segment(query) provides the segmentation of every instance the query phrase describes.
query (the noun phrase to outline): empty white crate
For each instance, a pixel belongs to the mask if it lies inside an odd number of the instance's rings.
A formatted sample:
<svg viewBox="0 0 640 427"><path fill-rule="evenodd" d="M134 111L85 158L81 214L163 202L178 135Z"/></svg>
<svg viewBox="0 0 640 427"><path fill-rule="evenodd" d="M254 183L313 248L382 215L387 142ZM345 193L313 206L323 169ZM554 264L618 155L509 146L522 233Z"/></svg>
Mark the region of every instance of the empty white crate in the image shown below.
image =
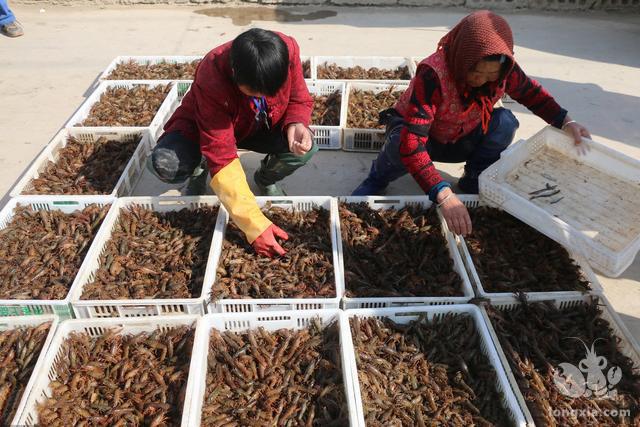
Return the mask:
<svg viewBox="0 0 640 427"><path fill-rule="evenodd" d="M103 206L113 203L115 199L110 196L43 196L36 198L20 196L10 200L0 212L0 229L5 229L14 216L14 210L18 204L30 206L33 210L59 210L68 214L93 204ZM0 300L0 316L11 316L45 314L56 314L62 319L73 317L70 302L71 289L66 297L60 300L28 300L8 299ZM95 240L100 232L99 230L93 240ZM77 280L77 274L73 283ZM73 289L73 284L69 286Z"/></svg>
<svg viewBox="0 0 640 427"><path fill-rule="evenodd" d="M513 297L513 293L505 292L489 292L485 290L474 266L473 260L463 237L457 235L455 238L462 256L470 278L479 297L496 299ZM569 256L573 259L583 272L585 277L591 284L592 289L590 293L602 294L602 287L597 277L582 256L569 248L565 248L569 252ZM583 295L580 291L545 291L543 292L525 292L527 296L543 295L549 298L558 296L579 297ZM467 208L474 208L486 204L476 195L459 195L458 197ZM443 216L441 221L446 225Z"/></svg>
<svg viewBox="0 0 640 427"><path fill-rule="evenodd" d="M189 63L198 60L202 60L204 56L186 56L183 55L179 56L116 56L100 76L98 81L111 80L123 80L121 79L114 79L110 78L110 74L115 70L118 65L132 61L141 65L152 65L159 64L164 62L169 63ZM129 80L142 80L137 78L135 79L126 79ZM160 79L169 81L174 79Z"/></svg>
<svg viewBox="0 0 640 427"><path fill-rule="evenodd" d="M5 420L10 422L10 425L15 425L26 404L29 390L32 388L38 377L38 373L42 368L45 355L51 343L59 322L58 316L53 315L41 315L37 316L3 317L0 317L0 332L14 329L30 327L36 327L47 322L51 322L47 335L34 365L33 370L24 389L14 416L12 420Z"/></svg>
<svg viewBox="0 0 640 427"><path fill-rule="evenodd" d="M498 206L556 241L583 254L594 268L609 276L618 276L632 263L640 247L640 199L638 190L640 182L640 160L634 159L594 141L583 138L583 145L589 149L586 155L579 155L572 138L566 133L551 127L546 127L526 141L519 141L503 152L500 159L480 175L480 195L492 205ZM545 188L546 184L557 185L561 192L555 197L538 198L530 201L530 193Z"/></svg>
<svg viewBox="0 0 640 427"><path fill-rule="evenodd" d="M608 322L615 336L621 339L618 343L620 352L632 360L636 371L640 368L640 348L631 334L627 329L618 315L605 297L601 295L595 296L584 295L579 297L563 296L550 298L544 295L528 297L528 303L551 300L556 307L560 309L575 307L583 303L588 303L594 299L598 302L602 311L601 318ZM496 332L484 307L479 307L486 322L489 333L494 344L510 385L521 411L524 415L527 426L535 427L535 423L517 383L507 358L501 346ZM490 303L499 310L506 311L518 307L521 303L513 296L508 300Z"/></svg>
<svg viewBox="0 0 640 427"><path fill-rule="evenodd" d="M280 329L287 329L298 330L310 326L314 318L319 318L323 326L337 320L340 331L340 346L343 377L351 427L356 425L356 413L353 390L351 366L346 358L343 339L344 335L344 328L348 328L348 323L345 324L339 309L329 309L325 310L291 311L277 311L266 313L238 313L210 314L201 318L198 323L190 373L189 389L187 391L187 403L184 408L189 408L188 426L193 427L199 426L201 421L203 401L205 397L208 365L207 361L211 329L216 329L221 332L230 331L240 333L261 327L269 331L276 331Z"/></svg>
<svg viewBox="0 0 640 427"><path fill-rule="evenodd" d="M90 130L103 131L111 131L115 128L128 131L137 131L144 130L148 128L152 137L157 138L158 132L161 128L162 124L166 121L166 116L171 114L171 107L178 95L177 89L176 85L169 82L161 81L105 81L100 84L77 110L65 125L65 127L75 127L85 132ZM146 126L120 126L116 127L106 126L101 126L97 127L80 125L88 116L94 104L99 102L101 95L109 88L132 88L136 86L147 86L152 88L161 85L167 85L171 85L170 90L155 115L150 124Z"/></svg>
<svg viewBox="0 0 640 427"><path fill-rule="evenodd" d="M82 265L70 293L72 305L77 318L116 317L136 317L166 315L197 314L204 314L205 284L211 282L215 274L215 269L211 262L211 255L213 251L213 246L216 242L215 235L219 232L214 230L203 285L200 296L192 298L150 299L140 299L86 300L81 298L85 286L94 280L96 272L100 266L100 260L115 227L118 223L118 219L122 210L132 206L143 206L156 212L178 211L184 208L195 209L200 207L215 206L220 205L216 196L193 196L189 197L132 197L120 198L115 202Z"/></svg>
<svg viewBox="0 0 640 427"><path fill-rule="evenodd" d="M347 354L348 362L352 367L354 394L358 420L356 425L365 427L365 421L355 353L349 321L353 317L365 318L374 317L380 320L387 317L398 324L406 324L419 319L422 314L429 320L441 318L449 314L467 314L472 317L480 338L481 350L495 369L497 382L496 387L498 391L502 393L502 403L509 415L511 424L519 427L525 425L524 417L512 390L489 332L486 321L478 307L466 304L461 305L389 308L348 310L341 313L344 320L344 327L340 330L343 335L341 340Z"/></svg>
<svg viewBox="0 0 640 427"><path fill-rule="evenodd" d="M106 333L110 329L117 329L119 334L125 335L144 333L151 333L158 329L165 331L185 325L195 327L198 317L191 315L184 315L180 316L124 319L120 318L112 319L84 319L70 320L60 323L46 354L39 373L30 390L24 409L15 423L22 426L32 426L38 424L38 416L37 405L52 396L49 384L57 378L56 370L66 356L62 350L62 345L65 339L72 333L85 333L94 338ZM188 413L186 404L182 411L182 425L185 426ZM190 377L185 387L189 388Z"/></svg>
<svg viewBox="0 0 640 427"><path fill-rule="evenodd" d="M42 152L36 159L11 192L10 196L29 195L35 198L42 196L37 194L30 195L33 189L32 180L37 178L44 172L50 161L55 163L58 159L59 153L67 144L71 136L81 143L93 143L101 137L122 142L129 141L141 136L140 142L133 153L115 186L111 192L106 194L114 197L130 195L144 169L145 160L152 147L152 142L148 131L142 131L132 132L115 128L109 131L89 131L73 128L65 128L60 131L48 144Z"/></svg>
<svg viewBox="0 0 640 427"><path fill-rule="evenodd" d="M454 265L454 271L458 273L462 282L462 296L438 297L382 297L350 298L345 296L342 300L343 309L377 308L411 306L438 305L465 304L475 295L452 233L447 228L445 223L441 220L442 231L451 257ZM372 209L394 209L399 210L407 206L415 206L426 210L433 205L426 196L390 196L386 197L380 196L351 196L339 198L339 202L352 203L366 202ZM336 238L341 261L340 272L344 275L345 268L344 253L342 240L340 219L338 214L336 233ZM344 276L340 278L345 284Z"/></svg>
<svg viewBox="0 0 640 427"><path fill-rule="evenodd" d="M410 77L414 77L416 68L415 64L410 58L404 57L360 56L316 56L314 59L315 76L313 78L321 80L327 80L319 76L319 71L322 66L334 64L340 67L345 68L359 66L365 69L369 69L375 67L379 69L394 70L404 66L408 67ZM349 79L336 79L347 81L380 81L409 84L410 79L357 79L353 80Z"/></svg>
<svg viewBox="0 0 640 427"><path fill-rule="evenodd" d="M353 90L369 91L376 93L386 91L393 87L395 91L404 91L408 88L408 84L372 83L349 82L346 87L345 106L341 112L344 116L340 122L344 124L343 135L343 150L348 151L378 152L383 145L385 140L385 129L370 129L348 128L348 113L349 99L350 95ZM394 102L392 104L384 107L384 109L394 107ZM372 112L376 114L379 112Z"/></svg>
<svg viewBox="0 0 640 427"><path fill-rule="evenodd" d="M210 295L216 278L215 272L222 252L222 246L229 217L228 212L222 207L219 214L213 246L214 250L212 257L211 266L213 273L211 280L205 282L204 296L207 303L207 313L230 312L247 312L297 310L310 310L339 308L341 298L344 292L343 276L340 272L340 263L335 231L337 220L337 207L335 199L321 196L315 197L291 197L287 196L277 198L257 197L258 204L262 207L269 203L273 206L291 210L309 211L316 207L320 207L329 211L330 217L327 231L330 235L332 246L336 296L331 298L307 298L257 299L248 298L240 299L224 299L212 300Z"/></svg>
<svg viewBox="0 0 640 427"><path fill-rule="evenodd" d="M311 95L329 95L338 90L341 96L339 120L338 124L334 126L311 125L310 127L314 132L314 143L321 149L341 149L342 128L345 124L341 121L346 117L340 113L346 108L345 83L337 81L318 81L306 83Z"/></svg>

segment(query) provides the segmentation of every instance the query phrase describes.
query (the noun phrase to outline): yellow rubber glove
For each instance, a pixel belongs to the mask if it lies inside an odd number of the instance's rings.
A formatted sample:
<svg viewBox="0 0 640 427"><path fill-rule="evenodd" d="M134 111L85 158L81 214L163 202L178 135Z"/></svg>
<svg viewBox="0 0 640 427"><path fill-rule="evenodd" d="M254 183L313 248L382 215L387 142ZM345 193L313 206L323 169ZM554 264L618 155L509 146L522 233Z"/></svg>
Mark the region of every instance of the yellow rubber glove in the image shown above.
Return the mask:
<svg viewBox="0 0 640 427"><path fill-rule="evenodd" d="M253 243L272 223L261 211L254 196L249 187L239 159L235 159L216 174L210 182L211 187L229 213L231 218L238 227L244 232L249 243Z"/></svg>

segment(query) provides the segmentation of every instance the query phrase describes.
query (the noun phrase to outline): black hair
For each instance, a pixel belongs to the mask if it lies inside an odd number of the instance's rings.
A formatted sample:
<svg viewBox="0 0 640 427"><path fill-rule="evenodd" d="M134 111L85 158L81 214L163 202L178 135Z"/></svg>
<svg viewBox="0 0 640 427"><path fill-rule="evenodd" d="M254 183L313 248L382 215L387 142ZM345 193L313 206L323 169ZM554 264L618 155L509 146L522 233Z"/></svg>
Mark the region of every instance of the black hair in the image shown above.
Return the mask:
<svg viewBox="0 0 640 427"><path fill-rule="evenodd" d="M275 95L287 79L289 66L289 53L286 43L274 32L258 28L254 28L243 33L234 39L231 48L231 64L234 74L234 81L239 85L246 85L253 91L270 96Z"/></svg>

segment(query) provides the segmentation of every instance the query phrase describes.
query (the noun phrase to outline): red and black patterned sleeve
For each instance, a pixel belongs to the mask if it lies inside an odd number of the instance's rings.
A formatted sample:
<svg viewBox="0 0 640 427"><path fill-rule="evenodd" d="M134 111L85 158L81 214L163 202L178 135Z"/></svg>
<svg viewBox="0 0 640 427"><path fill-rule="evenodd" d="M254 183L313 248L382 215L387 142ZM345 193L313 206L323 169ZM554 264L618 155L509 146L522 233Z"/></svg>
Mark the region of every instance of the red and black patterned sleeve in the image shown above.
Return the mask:
<svg viewBox="0 0 640 427"><path fill-rule="evenodd" d="M555 101L548 91L544 89L540 83L535 80L528 77L519 66L516 62L513 68L506 80L506 93L513 99L526 107L532 112L550 124L560 129L568 112Z"/></svg>
<svg viewBox="0 0 640 427"><path fill-rule="evenodd" d="M433 164L427 150L426 145L428 140L430 127L435 117L437 107L441 102L442 98L439 80L435 72L429 67L422 67L414 78L414 84L409 105L404 117L404 125L401 131L400 156L403 163L407 169L426 194L433 198L431 192L444 181Z"/></svg>

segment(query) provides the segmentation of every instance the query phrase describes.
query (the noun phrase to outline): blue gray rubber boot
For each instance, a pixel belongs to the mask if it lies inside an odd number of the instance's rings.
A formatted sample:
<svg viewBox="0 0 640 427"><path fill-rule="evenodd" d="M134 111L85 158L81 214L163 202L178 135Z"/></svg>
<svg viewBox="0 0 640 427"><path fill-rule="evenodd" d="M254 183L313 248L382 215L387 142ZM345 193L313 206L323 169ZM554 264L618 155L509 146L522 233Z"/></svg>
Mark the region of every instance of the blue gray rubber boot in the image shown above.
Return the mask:
<svg viewBox="0 0 640 427"><path fill-rule="evenodd" d="M393 134L383 146L377 158L373 162L368 177L352 192L352 196L380 195L384 194L389 183L399 178L407 173L405 166L400 159L399 148L399 132L396 138Z"/></svg>
<svg viewBox="0 0 640 427"><path fill-rule="evenodd" d="M258 188L260 195L272 197L286 196L286 194L278 182L295 172L296 170L305 165L318 150L318 146L314 144L308 153L298 156L292 153L267 154L261 162L261 166L254 174L254 180Z"/></svg>

